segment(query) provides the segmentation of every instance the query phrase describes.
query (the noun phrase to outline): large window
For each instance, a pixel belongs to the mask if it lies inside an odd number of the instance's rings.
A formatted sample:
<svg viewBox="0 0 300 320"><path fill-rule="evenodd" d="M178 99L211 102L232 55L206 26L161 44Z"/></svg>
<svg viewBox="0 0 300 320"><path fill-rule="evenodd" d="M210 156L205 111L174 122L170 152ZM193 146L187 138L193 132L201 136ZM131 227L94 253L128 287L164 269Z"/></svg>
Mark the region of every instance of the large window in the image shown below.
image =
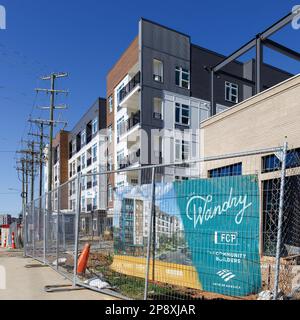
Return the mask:
<svg viewBox="0 0 300 320"><path fill-rule="evenodd" d="M235 176L242 175L242 163L239 163L235 164L218 168L211 170L208 173L209 177L212 178L222 177L229 176Z"/></svg>
<svg viewBox="0 0 300 320"><path fill-rule="evenodd" d="M84 146L86 143L86 130L85 130L81 132L81 146Z"/></svg>
<svg viewBox="0 0 300 320"><path fill-rule="evenodd" d="M92 155L93 163L97 161L97 157L98 147L96 143L92 148Z"/></svg>
<svg viewBox="0 0 300 320"><path fill-rule="evenodd" d="M125 133L126 129L126 124L124 118L125 120L124 116L120 118L117 122L117 136L119 137L123 135Z"/></svg>
<svg viewBox="0 0 300 320"><path fill-rule="evenodd" d="M96 217L94 220L93 218L93 231L96 232L97 232L98 228L98 222Z"/></svg>
<svg viewBox="0 0 300 320"><path fill-rule="evenodd" d="M157 82L163 82L163 62L159 60L155 59L153 59L153 80Z"/></svg>
<svg viewBox="0 0 300 320"><path fill-rule="evenodd" d="M81 207L82 211L85 211L86 209L86 203L85 198L86 197L82 196L81 201Z"/></svg>
<svg viewBox="0 0 300 320"><path fill-rule="evenodd" d="M108 201L111 202L113 201L113 189L111 185L109 185L108 188Z"/></svg>
<svg viewBox="0 0 300 320"><path fill-rule="evenodd" d="M97 178L98 178L97 172L97 168L96 167L93 171L92 181L93 187L97 186L98 184Z"/></svg>
<svg viewBox="0 0 300 320"><path fill-rule="evenodd" d="M239 85L228 82L225 82L225 100L232 103L238 103L238 86Z"/></svg>
<svg viewBox="0 0 300 320"><path fill-rule="evenodd" d="M176 124L187 126L191 125L190 124L190 107L187 105L176 103L175 112L175 120Z"/></svg>
<svg viewBox="0 0 300 320"><path fill-rule="evenodd" d="M113 160L111 154L108 158L108 164L107 171L112 171L113 169Z"/></svg>
<svg viewBox="0 0 300 320"><path fill-rule="evenodd" d="M86 158L85 154L82 154L81 159L81 169L85 169L86 165Z"/></svg>
<svg viewBox="0 0 300 320"><path fill-rule="evenodd" d="M282 162L279 155L271 154L273 155L266 156L262 158L262 173L265 173L272 172L280 170L282 166ZM287 153L286 164L286 168L289 169L297 167L300 167L300 147L299 149L295 149L291 150Z"/></svg>
<svg viewBox="0 0 300 320"><path fill-rule="evenodd" d="M76 139L73 139L72 142L72 156L75 155L75 154L77 150L77 148Z"/></svg>
<svg viewBox="0 0 300 320"><path fill-rule="evenodd" d="M110 96L108 99L109 113L112 113L113 111L113 96Z"/></svg>
<svg viewBox="0 0 300 320"><path fill-rule="evenodd" d="M120 169L124 168L125 160L124 150L122 150L118 152L117 155L117 160L118 168Z"/></svg>
<svg viewBox="0 0 300 320"><path fill-rule="evenodd" d="M285 193L284 199L283 222L282 229L283 231L280 251L282 257L295 254L295 250L300 247L300 236L299 229L300 225L299 220L299 212L300 196L299 192L300 182L300 175L290 176L286 177L284 195ZM265 256L276 256L278 223L281 179L273 179L273 180L262 181L263 202L262 200L263 220L263 252Z"/></svg>
<svg viewBox="0 0 300 320"><path fill-rule="evenodd" d="M92 133L93 135L97 133L98 129L98 118L95 118L92 122Z"/></svg>
<svg viewBox="0 0 300 320"><path fill-rule="evenodd" d="M176 67L175 76L175 81L176 85L183 88L190 89L190 74L189 70L185 69L181 67Z"/></svg>
<svg viewBox="0 0 300 320"><path fill-rule="evenodd" d="M155 97L153 101L153 110L154 108L153 114L153 118L161 120L163 119L163 102L161 98L159 98Z"/></svg>
<svg viewBox="0 0 300 320"><path fill-rule="evenodd" d="M179 139L176 139L175 142L175 159L177 162L190 160L189 159L190 153L190 148L189 143L190 142Z"/></svg>

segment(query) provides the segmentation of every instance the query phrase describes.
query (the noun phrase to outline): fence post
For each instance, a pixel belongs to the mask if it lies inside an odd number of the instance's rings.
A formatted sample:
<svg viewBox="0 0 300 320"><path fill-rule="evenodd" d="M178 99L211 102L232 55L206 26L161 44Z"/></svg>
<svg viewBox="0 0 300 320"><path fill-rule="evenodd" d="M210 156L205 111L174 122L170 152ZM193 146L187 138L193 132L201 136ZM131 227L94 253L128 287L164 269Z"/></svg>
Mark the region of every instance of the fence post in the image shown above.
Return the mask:
<svg viewBox="0 0 300 320"><path fill-rule="evenodd" d="M35 241L36 229L35 212L35 201L33 200L31 204L32 220L33 231L32 234L33 249L33 253L32 254L34 259L36 256L35 252L36 254Z"/></svg>
<svg viewBox="0 0 300 320"><path fill-rule="evenodd" d="M45 196L45 201L44 205L45 207L43 217L43 226L44 224L43 233L44 242L43 245L43 255L44 265L46 265L46 250L47 232L47 217L49 197L48 193L46 193Z"/></svg>
<svg viewBox="0 0 300 320"><path fill-rule="evenodd" d="M26 211L27 211L25 207L25 206L24 202L22 207L23 209L23 236L24 250L23 254L24 258L27 257L26 249L27 245L27 222Z"/></svg>
<svg viewBox="0 0 300 320"><path fill-rule="evenodd" d="M57 240L56 247L56 255L57 263L56 268L58 271L59 267L59 262L58 264L59 256L59 225L60 207L60 198L61 200L60 193L60 188L58 188L57 191L57 213L56 230L56 242Z"/></svg>
<svg viewBox="0 0 300 320"><path fill-rule="evenodd" d="M149 276L150 270L151 249L151 243L153 223L154 218L153 216L155 205L155 167L153 167L152 170L152 178L151 185L152 183L151 192L151 207L150 211L149 222L148 224L149 228L147 246L147 253L146 268L145 283L144 300L146 301L148 297Z"/></svg>
<svg viewBox="0 0 300 320"><path fill-rule="evenodd" d="M74 256L74 260L73 287L76 287L77 283L77 271L78 257L79 237L79 227L80 221L81 201L81 190L82 176L79 172L77 178L77 198L76 209L75 228L75 241Z"/></svg>
<svg viewBox="0 0 300 320"><path fill-rule="evenodd" d="M288 143L286 142L285 142L282 153L282 163L281 174L280 193L279 210L278 223L277 244L276 253L275 274L274 288L273 297L274 300L277 300L278 296L279 283L280 273L280 259L281 253L282 231L283 218L284 210L284 193L285 189L286 167L286 159L288 147Z"/></svg>

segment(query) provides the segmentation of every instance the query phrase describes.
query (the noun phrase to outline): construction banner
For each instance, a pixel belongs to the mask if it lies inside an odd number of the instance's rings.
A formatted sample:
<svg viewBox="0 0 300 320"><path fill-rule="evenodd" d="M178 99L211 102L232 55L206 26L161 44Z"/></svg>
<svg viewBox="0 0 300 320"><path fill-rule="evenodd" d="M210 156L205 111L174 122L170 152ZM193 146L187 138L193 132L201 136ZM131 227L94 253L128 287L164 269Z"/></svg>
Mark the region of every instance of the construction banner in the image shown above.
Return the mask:
<svg viewBox="0 0 300 320"><path fill-rule="evenodd" d="M261 279L259 245L259 224L260 220L259 207L259 190L257 176L251 175L206 179L195 179L170 183L159 183L155 185L155 204L154 209L155 227L154 234L155 252L151 252L155 259L155 266L152 272L152 280L232 296L245 296L257 293L261 287ZM151 185L127 186L115 195L114 233L115 257L113 268L117 271L128 275L141 277L145 275L146 254L149 220L152 206Z"/></svg>
<svg viewBox="0 0 300 320"><path fill-rule="evenodd" d="M177 195L177 200L184 227L185 237L192 255L192 261L197 271L203 290L227 295L242 296L257 293L261 287L261 278L259 248L259 190L256 176L236 176L219 178L187 181L173 184Z"/></svg>

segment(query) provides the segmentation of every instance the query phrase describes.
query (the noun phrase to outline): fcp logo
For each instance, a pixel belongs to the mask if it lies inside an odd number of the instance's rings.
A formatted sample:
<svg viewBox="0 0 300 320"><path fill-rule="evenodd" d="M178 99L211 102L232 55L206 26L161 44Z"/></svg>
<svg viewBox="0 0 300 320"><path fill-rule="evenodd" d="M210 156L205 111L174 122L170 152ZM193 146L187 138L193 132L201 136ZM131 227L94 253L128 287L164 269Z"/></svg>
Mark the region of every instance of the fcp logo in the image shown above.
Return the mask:
<svg viewBox="0 0 300 320"><path fill-rule="evenodd" d="M4 6L0 5L0 31L1 29L4 30L6 29L6 10Z"/></svg>
<svg viewBox="0 0 300 320"><path fill-rule="evenodd" d="M300 5L297 5L293 7L292 11L295 16L294 17L292 21L292 26L295 30L299 30L300 28Z"/></svg>

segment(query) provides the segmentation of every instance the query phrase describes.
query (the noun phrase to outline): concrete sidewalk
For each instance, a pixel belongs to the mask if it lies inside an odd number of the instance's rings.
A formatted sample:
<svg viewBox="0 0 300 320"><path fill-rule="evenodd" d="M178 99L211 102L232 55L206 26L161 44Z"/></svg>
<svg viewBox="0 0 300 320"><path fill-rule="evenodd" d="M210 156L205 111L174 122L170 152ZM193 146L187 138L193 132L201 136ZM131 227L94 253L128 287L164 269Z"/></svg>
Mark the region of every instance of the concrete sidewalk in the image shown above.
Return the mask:
<svg viewBox="0 0 300 320"><path fill-rule="evenodd" d="M25 268L26 265L31 264L37 264L39 263L29 258L23 258L22 253L20 252L11 252L0 250L0 268L4 266L6 273L6 290L0 290L0 300L115 300L114 298L95 292L88 290L73 291L56 293L47 293L44 291L44 287L50 285L68 285L72 283L68 280L67 280L50 268L49 267L35 268Z"/></svg>

